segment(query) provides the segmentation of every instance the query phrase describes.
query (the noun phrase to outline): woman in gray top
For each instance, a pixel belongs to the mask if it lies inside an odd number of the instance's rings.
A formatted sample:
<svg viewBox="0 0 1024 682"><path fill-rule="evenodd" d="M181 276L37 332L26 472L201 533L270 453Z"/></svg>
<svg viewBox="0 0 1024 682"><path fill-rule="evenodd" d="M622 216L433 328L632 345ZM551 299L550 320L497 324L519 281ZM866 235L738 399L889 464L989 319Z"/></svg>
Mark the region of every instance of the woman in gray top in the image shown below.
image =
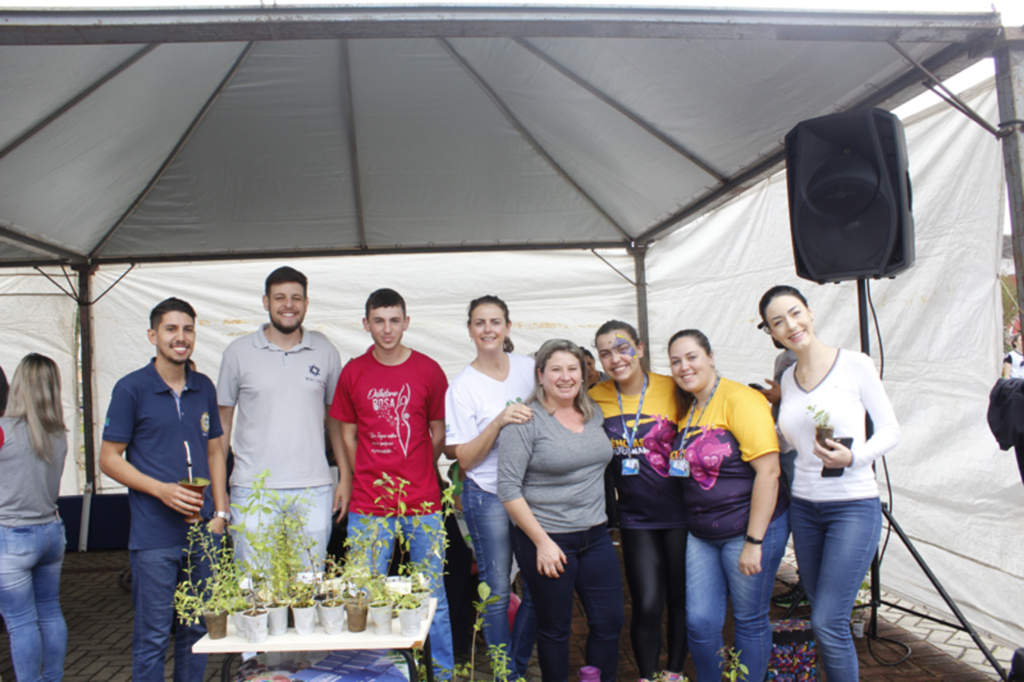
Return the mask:
<svg viewBox="0 0 1024 682"><path fill-rule="evenodd" d="M22 682L62 680L67 640L67 630L58 599L65 540L64 527L57 513L59 486L67 449L60 393L60 377L56 364L48 357L31 353L20 362L12 378L6 417L0 418L0 479L6 483L0 491L0 611L10 635L10 646L16 679Z"/></svg>
<svg viewBox="0 0 1024 682"><path fill-rule="evenodd" d="M533 410L533 419L527 423L506 425L499 443L498 495L516 526L512 536L513 550L533 599L538 622L537 647L543 682L566 682L569 678L569 643L574 591L578 594L587 616L589 629L586 650L586 664L600 668L602 682L614 682L618 666L618 642L624 619L623 597L618 558L605 527L604 471L612 458L612 449L603 427L603 416L585 392L585 358L580 348L568 340L550 340L536 354L536 387L527 402Z"/></svg>

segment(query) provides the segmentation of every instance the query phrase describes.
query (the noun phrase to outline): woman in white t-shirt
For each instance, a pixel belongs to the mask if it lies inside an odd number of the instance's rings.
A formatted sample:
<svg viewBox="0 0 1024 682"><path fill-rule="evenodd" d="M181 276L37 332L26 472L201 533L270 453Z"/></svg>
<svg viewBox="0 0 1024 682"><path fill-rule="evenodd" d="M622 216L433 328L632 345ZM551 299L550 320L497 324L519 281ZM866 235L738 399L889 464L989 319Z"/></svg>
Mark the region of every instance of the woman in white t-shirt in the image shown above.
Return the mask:
<svg viewBox="0 0 1024 682"><path fill-rule="evenodd" d="M848 623L857 594L877 548L882 523L877 481L870 464L897 445L901 434L895 415L870 356L824 345L815 335L814 316L801 292L790 286L775 286L764 294L758 308L768 334L797 355L797 362L783 373L778 428L785 440L797 451L790 507L790 523L800 575L812 607L811 620L829 682L856 682L859 677L857 656ZM834 429L834 437L817 443L815 419L826 412ZM870 415L875 433L866 438L865 414Z"/></svg>
<svg viewBox="0 0 1024 682"><path fill-rule="evenodd" d="M449 385L445 402L446 428L446 455L456 458L466 477L462 498L462 506L474 547L480 576L498 599L487 607L484 617L484 635L489 647L502 645L510 660L511 680L525 676L536 636L536 621L529 596L525 591L511 631L508 620L512 552L509 517L497 494L498 442L500 431L508 424L529 422L533 412L524 402L534 389L534 360L513 353L508 306L499 298L488 294L470 302L467 324L470 336L477 348L477 356Z"/></svg>

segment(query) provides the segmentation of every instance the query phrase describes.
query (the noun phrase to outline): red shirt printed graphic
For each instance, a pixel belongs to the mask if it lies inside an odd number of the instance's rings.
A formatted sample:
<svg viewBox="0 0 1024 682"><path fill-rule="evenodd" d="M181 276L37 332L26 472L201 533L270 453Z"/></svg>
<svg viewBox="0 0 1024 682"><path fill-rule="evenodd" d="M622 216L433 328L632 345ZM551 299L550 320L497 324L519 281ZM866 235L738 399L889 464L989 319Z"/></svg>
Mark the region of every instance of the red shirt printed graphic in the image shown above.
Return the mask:
<svg viewBox="0 0 1024 682"><path fill-rule="evenodd" d="M440 494L429 422L444 420L444 399L447 388L447 379L437 362L414 350L406 361L396 366L385 365L376 360L371 350L352 360L343 368L330 411L330 416L343 422L357 425L357 446L350 509L358 513L381 516L396 510L398 500L378 500L384 494L383 487L372 485L385 474L408 481L402 497L409 514L421 513L423 502L433 503L430 512L440 512Z"/></svg>

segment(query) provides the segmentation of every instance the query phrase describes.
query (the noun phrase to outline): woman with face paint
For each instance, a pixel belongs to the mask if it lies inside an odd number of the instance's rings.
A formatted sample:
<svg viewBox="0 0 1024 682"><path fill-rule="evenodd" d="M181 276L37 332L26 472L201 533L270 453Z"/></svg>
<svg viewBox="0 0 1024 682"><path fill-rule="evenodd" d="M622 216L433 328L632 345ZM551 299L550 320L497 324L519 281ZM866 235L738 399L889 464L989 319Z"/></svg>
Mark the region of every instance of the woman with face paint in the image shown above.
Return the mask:
<svg viewBox="0 0 1024 682"><path fill-rule="evenodd" d="M613 445L615 455L610 469L618 496L618 515L626 575L632 601L631 641L641 680L651 679L659 672L662 647L662 617L668 606L668 659L662 680L680 680L687 652L685 582L686 528L681 486L670 469L669 456L676 433L677 411L673 382L669 377L644 371L640 362L645 350L635 329L624 321L612 320L599 327L594 344L601 364L611 379L592 387L589 394L602 410L605 430Z"/></svg>
<svg viewBox="0 0 1024 682"><path fill-rule="evenodd" d="M508 620L512 551L509 516L497 496L497 481L499 436L507 425L529 423L533 417L533 410L524 402L534 389L534 363L532 359L512 352L509 311L505 301L488 294L469 303L467 328L477 350L477 356L451 383L446 394L446 454L457 459L466 476L461 502L473 544L480 576L498 600L487 606L483 619L485 639L489 647L502 646L509 657L514 680L525 676L536 638L536 621L530 596L526 588L511 631Z"/></svg>
<svg viewBox="0 0 1024 682"><path fill-rule="evenodd" d="M780 483L779 446L769 405L759 391L717 375L714 355L707 337L697 329L678 331L669 341L669 357L673 378L679 389L680 419L673 462L681 462L689 475L682 478L690 536L687 545L687 621L691 653L697 673L697 682L721 682L722 662L721 655L727 601L731 600L735 627L735 648L750 680L764 680L772 647L772 633L769 618L770 600L774 579L788 539L788 494Z"/></svg>
<svg viewBox="0 0 1024 682"><path fill-rule="evenodd" d="M872 360L864 354L827 346L816 337L813 314L801 292L791 286L775 286L764 294L758 307L765 331L797 355L797 362L784 372L781 383L782 394L778 422L780 433L797 451L792 489L791 526L800 575L812 607L811 621L829 682L855 682L859 677L858 662L848 622L857 594L877 548L882 527L878 488L871 463L897 445L901 431ZM834 438L816 441L815 413L827 412L834 430ZM865 413L871 416L875 434L866 439Z"/></svg>

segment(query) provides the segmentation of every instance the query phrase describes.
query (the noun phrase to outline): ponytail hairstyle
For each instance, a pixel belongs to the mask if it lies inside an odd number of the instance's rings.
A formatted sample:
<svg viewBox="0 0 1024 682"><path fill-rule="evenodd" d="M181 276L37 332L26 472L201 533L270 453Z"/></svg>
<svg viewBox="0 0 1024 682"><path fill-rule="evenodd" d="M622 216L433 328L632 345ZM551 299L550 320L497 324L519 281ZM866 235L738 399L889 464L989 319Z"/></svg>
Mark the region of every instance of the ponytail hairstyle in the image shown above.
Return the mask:
<svg viewBox="0 0 1024 682"><path fill-rule="evenodd" d="M468 308L467 315L467 326L471 324L473 311L478 307L482 305L494 305L500 308L503 313L504 319L507 326L511 324L508 307L506 303L496 295L485 295L471 301ZM514 351L514 345L508 334L503 340L503 351L510 353Z"/></svg>
<svg viewBox="0 0 1024 682"><path fill-rule="evenodd" d="M667 349L671 350L672 345L678 340L685 337L691 338L697 342L710 357L712 354L712 349L708 339L704 333L696 329L686 329L677 332L671 336ZM684 417L690 410L696 401L695 396L691 393L685 391L676 384L676 388L675 392L680 418Z"/></svg>
<svg viewBox="0 0 1024 682"><path fill-rule="evenodd" d="M63 435L66 430L61 402L61 387L60 374L55 362L47 356L31 353L23 358L17 367L11 381L7 417L25 421L28 427L33 450L38 457L48 462L53 439Z"/></svg>

